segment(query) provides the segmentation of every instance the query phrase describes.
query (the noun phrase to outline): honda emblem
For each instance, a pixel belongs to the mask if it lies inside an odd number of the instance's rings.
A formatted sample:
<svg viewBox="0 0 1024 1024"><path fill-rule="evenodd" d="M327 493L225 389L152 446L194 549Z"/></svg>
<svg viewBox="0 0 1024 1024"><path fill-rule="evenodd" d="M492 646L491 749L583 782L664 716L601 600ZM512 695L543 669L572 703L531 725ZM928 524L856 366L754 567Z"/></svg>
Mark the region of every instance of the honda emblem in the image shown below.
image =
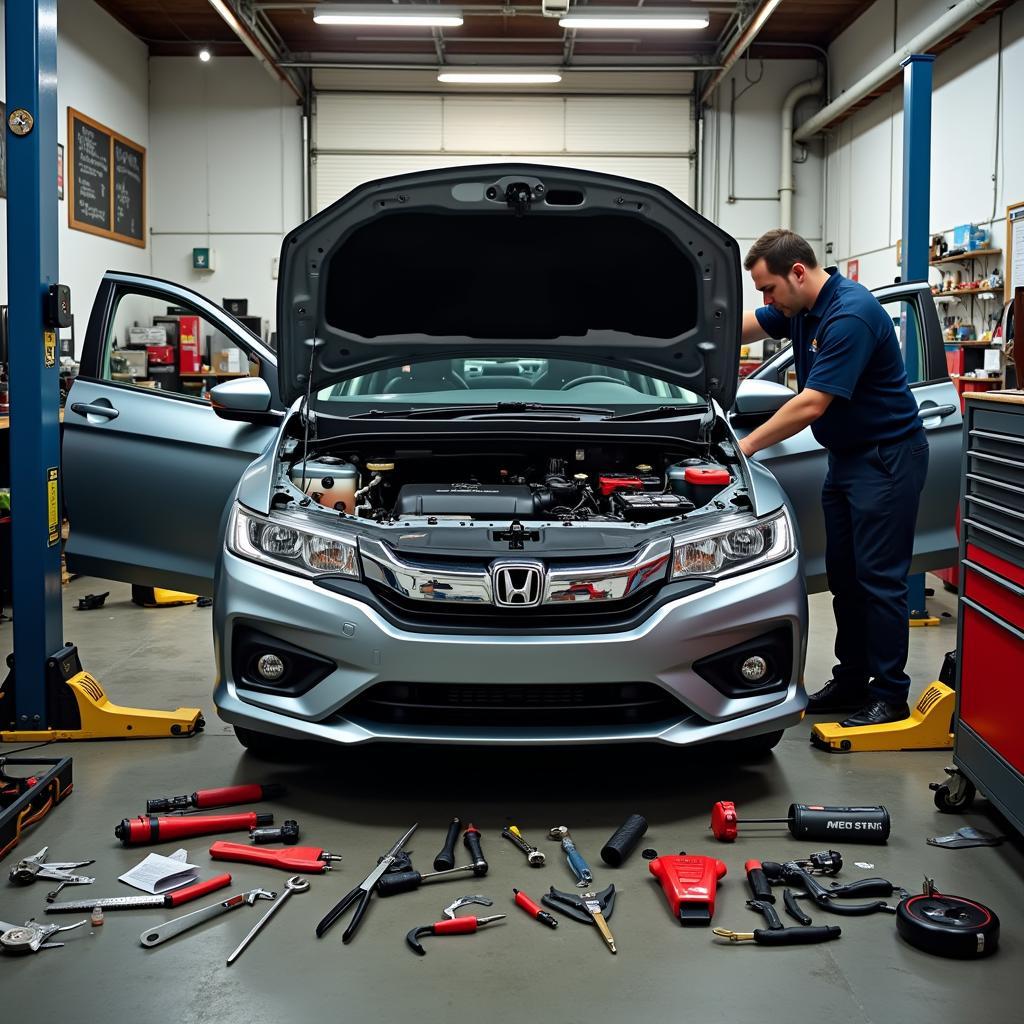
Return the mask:
<svg viewBox="0 0 1024 1024"><path fill-rule="evenodd" d="M494 604L500 608L537 607L543 599L544 567L540 563L518 561L495 563L492 567L492 596Z"/></svg>

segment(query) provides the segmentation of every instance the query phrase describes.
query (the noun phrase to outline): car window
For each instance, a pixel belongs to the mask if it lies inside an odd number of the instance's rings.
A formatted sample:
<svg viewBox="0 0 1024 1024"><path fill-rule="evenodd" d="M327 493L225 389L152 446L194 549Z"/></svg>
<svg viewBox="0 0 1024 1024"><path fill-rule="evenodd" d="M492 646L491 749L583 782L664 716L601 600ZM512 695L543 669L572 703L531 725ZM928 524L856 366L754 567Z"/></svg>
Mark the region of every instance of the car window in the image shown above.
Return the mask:
<svg viewBox="0 0 1024 1024"><path fill-rule="evenodd" d="M260 365L213 323L190 307L169 305L167 298L127 291L119 295L104 344L100 372L102 379L139 388L153 389L205 400L211 387L224 380L258 374Z"/></svg>
<svg viewBox="0 0 1024 1024"><path fill-rule="evenodd" d="M552 406L594 401L602 405L703 405L702 397L672 383L614 366L591 362L523 356L510 358L468 357L400 365L344 381L318 392L319 402L331 404L387 402L414 405L507 402L528 402Z"/></svg>

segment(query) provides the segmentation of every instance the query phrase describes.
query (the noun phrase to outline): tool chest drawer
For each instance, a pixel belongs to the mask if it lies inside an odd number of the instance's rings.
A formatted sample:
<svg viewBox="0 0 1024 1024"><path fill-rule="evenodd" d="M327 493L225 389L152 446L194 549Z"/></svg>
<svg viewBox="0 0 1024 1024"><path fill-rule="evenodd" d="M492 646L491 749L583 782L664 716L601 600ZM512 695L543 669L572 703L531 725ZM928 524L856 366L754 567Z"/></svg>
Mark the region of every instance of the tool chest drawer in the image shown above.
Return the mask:
<svg viewBox="0 0 1024 1024"><path fill-rule="evenodd" d="M954 759L959 769L1024 833L1024 560L1024 392L991 392L968 397L965 406L961 501L960 560L961 578L958 630L956 744Z"/></svg>

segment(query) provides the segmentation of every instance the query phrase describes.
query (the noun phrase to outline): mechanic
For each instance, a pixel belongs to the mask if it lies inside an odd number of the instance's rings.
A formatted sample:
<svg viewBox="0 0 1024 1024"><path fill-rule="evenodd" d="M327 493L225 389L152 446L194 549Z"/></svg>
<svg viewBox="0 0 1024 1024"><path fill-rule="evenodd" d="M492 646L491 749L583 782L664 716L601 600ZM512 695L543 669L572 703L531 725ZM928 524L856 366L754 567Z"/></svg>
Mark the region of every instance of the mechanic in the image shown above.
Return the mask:
<svg viewBox="0 0 1024 1024"><path fill-rule="evenodd" d="M892 319L867 288L840 275L835 268L821 269L808 241L793 232L779 229L767 232L750 248L744 263L766 305L744 313L742 333L744 344L768 337L792 340L799 393L739 443L747 457L791 437L809 425L816 439L828 451L828 470L821 495L826 527L826 570L837 627L833 677L809 698L808 713L854 712L840 724L847 727L893 722L908 718L908 584L918 506L928 467L929 446L908 381Z"/></svg>

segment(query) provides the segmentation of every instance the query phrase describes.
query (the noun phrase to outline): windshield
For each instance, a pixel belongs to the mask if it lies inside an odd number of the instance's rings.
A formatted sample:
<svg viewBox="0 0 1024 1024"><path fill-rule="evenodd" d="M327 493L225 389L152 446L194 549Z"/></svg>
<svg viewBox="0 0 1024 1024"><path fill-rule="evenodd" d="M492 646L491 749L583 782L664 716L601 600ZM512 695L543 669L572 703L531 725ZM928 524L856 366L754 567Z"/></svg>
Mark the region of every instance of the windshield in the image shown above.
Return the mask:
<svg viewBox="0 0 1024 1024"><path fill-rule="evenodd" d="M508 358L457 358L407 364L348 379L319 391L317 398L330 412L352 412L359 408L394 406L405 409L410 407L521 403L556 407L560 405L616 407L704 406L701 396L673 384L650 376L599 363L525 356Z"/></svg>

